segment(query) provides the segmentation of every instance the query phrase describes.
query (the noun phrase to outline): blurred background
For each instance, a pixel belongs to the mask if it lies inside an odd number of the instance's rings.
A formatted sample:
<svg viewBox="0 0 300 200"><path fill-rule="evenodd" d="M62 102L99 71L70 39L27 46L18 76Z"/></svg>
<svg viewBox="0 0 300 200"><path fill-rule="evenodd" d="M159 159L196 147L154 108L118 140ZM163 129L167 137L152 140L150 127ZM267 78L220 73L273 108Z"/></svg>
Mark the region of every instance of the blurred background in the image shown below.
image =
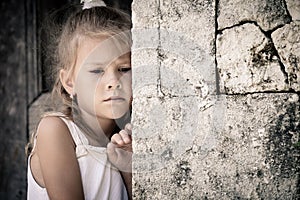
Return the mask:
<svg viewBox="0 0 300 200"><path fill-rule="evenodd" d="M30 116L34 115L36 103L43 104L43 96L48 94L51 90L52 84L48 77L49 68L45 63L45 59L42 53L42 43L44 35L40 30L43 24L51 12L67 4L74 3L80 3L80 0L53 0L49 1L35 0L26 0L22 1L16 0L2 0L0 4L0 20L1 24L0 31L0 96L1 100L0 113L0 138L1 142L0 147L0 200L21 199L26 199L27 179L27 161L24 149L27 143L32 126L30 120ZM131 4L132 0L105 0L105 3L110 6L120 8L131 14Z"/></svg>

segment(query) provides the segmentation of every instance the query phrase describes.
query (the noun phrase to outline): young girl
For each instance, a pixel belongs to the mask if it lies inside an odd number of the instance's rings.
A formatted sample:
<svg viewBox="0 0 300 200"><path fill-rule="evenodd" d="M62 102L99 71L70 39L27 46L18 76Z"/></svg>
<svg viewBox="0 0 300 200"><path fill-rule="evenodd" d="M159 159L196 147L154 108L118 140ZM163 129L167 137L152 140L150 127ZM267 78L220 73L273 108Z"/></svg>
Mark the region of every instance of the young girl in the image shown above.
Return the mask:
<svg viewBox="0 0 300 200"><path fill-rule="evenodd" d="M130 109L132 100L130 51L131 45L130 31L131 25L130 17L126 14L115 9L107 7L100 1L87 1L79 10L74 9L74 13L69 17L63 25L62 30L57 42L56 56L54 60L57 73L57 78L53 90L61 97L66 108L63 112L46 114L41 120L36 132L33 136L32 149L28 159L28 200L58 199L71 200L84 199L88 200L109 199L126 199L131 198L131 125L128 123L130 119Z"/></svg>

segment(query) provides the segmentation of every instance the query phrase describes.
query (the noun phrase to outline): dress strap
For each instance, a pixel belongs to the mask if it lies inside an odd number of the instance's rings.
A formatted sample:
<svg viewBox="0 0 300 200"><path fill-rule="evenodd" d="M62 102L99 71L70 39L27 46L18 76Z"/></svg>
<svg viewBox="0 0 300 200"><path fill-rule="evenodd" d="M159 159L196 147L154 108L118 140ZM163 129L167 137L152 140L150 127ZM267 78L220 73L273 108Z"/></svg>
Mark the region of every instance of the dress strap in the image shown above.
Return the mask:
<svg viewBox="0 0 300 200"><path fill-rule="evenodd" d="M82 132L76 124L72 121L63 117L60 117L64 122L67 126L69 130L76 145L76 146L83 145L88 145L88 141L86 137L84 136Z"/></svg>

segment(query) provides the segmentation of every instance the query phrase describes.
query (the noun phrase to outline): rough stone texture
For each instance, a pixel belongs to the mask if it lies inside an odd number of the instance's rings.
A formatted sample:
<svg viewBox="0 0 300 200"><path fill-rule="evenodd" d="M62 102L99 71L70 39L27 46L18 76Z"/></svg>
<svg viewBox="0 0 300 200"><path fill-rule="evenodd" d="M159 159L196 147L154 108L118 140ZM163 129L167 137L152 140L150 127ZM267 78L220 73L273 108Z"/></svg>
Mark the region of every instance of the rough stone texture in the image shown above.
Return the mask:
<svg viewBox="0 0 300 200"><path fill-rule="evenodd" d="M150 1L144 0L138 1L140 2L133 1L132 6L132 10L135 10L132 13L133 28L137 29L141 28L142 29L154 28L158 28L159 8L158 10L159 0L154 0Z"/></svg>
<svg viewBox="0 0 300 200"><path fill-rule="evenodd" d="M295 21L289 24L288 24L283 27L278 29L272 33L272 37L275 46L278 51L278 53L287 73L290 86L290 88L294 90L299 92L300 90L300 65L299 67L300 59L300 21ZM300 9L300 5L299 3L299 7Z"/></svg>
<svg viewBox="0 0 300 200"><path fill-rule="evenodd" d="M300 20L300 1L298 0L286 0L287 7L290 14L293 20Z"/></svg>
<svg viewBox="0 0 300 200"><path fill-rule="evenodd" d="M213 46L214 38L213 29L214 31L214 1L208 1L208 4L199 2L188 1L152 1L154 2L145 1L133 2L132 7L133 11L133 37L132 64L134 69L133 74L133 84L134 98L138 97L173 96L178 96L201 95L202 91L206 94L209 87L211 94L215 91L214 59L212 56L214 50ZM199 23L198 25L185 23L191 18ZM198 32L195 31L203 28L204 31ZM181 70L185 70L184 76L182 76ZM141 8L147 8L145 11ZM140 77L139 74L145 74ZM184 64L180 63L184 60Z"/></svg>
<svg viewBox="0 0 300 200"><path fill-rule="evenodd" d="M297 21L292 22L285 1L266 0L262 1L217 1L217 6L214 1L168 0L158 0L153 2L135 1L133 5L133 52L132 56L133 70L133 90L134 94L132 120L134 126L133 135L133 194L135 199L300 199L299 181L300 169L299 154L300 106L299 93L295 92L298 78L292 83L291 77L297 76L299 59L292 63L285 62L284 58L291 54L296 52L298 48ZM286 34L289 39L281 38ZM218 18L213 14L218 12ZM216 28L215 21L219 22ZM215 75L217 69L219 74Z"/></svg>
<svg viewBox="0 0 300 200"><path fill-rule="evenodd" d="M165 99L165 103L158 99L138 99L136 106L141 113L136 121L137 125L156 125L148 128L134 129L140 134L135 136L135 166L139 173L135 173L134 180L134 199L298 199L297 189L299 170L299 148L294 145L299 141L300 115L299 96L295 94L254 94L243 96L223 96L217 103L201 112L191 106L184 107L183 103L197 104L195 100L191 98L189 102L185 100L181 104L177 104L177 99ZM215 120L223 123L216 123ZM141 132L146 130L150 132Z"/></svg>
<svg viewBox="0 0 300 200"><path fill-rule="evenodd" d="M187 0L183 1L177 0L173 1L165 0L161 0L160 3L159 12L161 16L159 21L160 31L159 37L160 41L158 48L158 56L160 68L160 90L163 95L170 96L202 96L203 98L210 94L214 94L216 89L215 80L215 76L214 57L212 56L214 53L214 35L213 33L215 28L214 13L215 2L211 0L207 1L195 1ZM198 23L186 23L189 21L193 21Z"/></svg>
<svg viewBox="0 0 300 200"><path fill-rule="evenodd" d="M166 199L169 187L162 180L172 178L172 174L164 176L154 176L145 174L150 171L156 171L160 172L167 166L176 165L176 160L192 147L195 138L203 142L202 138L210 138L214 136L198 130L207 130L206 125L213 122L209 116L214 116L203 114L206 109L212 106L215 100L211 97L216 91L215 82L214 51L214 1L199 2L191 1L170 1L165 0L152 2L154 7L147 6L146 14L139 9L145 8L149 1L133 1L133 49L132 54L133 76L133 93L134 97L132 118L134 126L134 153L133 167L135 172L133 176L135 198L143 199L143 186L138 186L146 184L150 192L148 198L158 199L162 196L151 194L150 185L154 184L151 190L160 187L162 192L166 192ZM214 145L204 144L203 154ZM191 118L199 118L207 123L195 123ZM197 24L185 23L191 19L197 21ZM152 179L151 183L146 181Z"/></svg>
<svg viewBox="0 0 300 200"><path fill-rule="evenodd" d="M220 0L218 8L218 28L219 30L239 24L243 22L256 22L262 29L266 31L271 30L279 26L283 25L291 20L286 10L285 4L285 0L254 0L250 1L238 0Z"/></svg>
<svg viewBox="0 0 300 200"><path fill-rule="evenodd" d="M279 60L276 50L273 44L260 30L256 25L248 23L246 24L222 31L222 33L217 36L217 41L216 45L217 51L217 62L220 78L220 91L223 93L246 93L266 91L282 91L287 89L286 78L284 72L282 72Z"/></svg>

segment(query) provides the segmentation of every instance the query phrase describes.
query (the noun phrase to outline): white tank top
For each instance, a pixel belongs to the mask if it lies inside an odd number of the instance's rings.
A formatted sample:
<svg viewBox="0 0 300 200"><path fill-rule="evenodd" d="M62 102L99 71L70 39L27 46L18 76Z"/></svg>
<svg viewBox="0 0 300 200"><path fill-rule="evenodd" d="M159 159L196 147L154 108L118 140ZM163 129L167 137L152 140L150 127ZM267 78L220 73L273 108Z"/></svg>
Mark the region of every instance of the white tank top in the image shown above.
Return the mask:
<svg viewBox="0 0 300 200"><path fill-rule="evenodd" d="M61 117L68 127L74 141L76 145L76 154L80 169L85 200L127 200L128 198L125 186L119 171L111 165L111 164L108 160L106 152L106 148L102 147L95 147L88 144L88 140L76 124L71 121ZM49 200L46 188L41 187L35 180L31 172L30 164L30 160L31 156L29 156L28 161L28 181L27 200Z"/></svg>

